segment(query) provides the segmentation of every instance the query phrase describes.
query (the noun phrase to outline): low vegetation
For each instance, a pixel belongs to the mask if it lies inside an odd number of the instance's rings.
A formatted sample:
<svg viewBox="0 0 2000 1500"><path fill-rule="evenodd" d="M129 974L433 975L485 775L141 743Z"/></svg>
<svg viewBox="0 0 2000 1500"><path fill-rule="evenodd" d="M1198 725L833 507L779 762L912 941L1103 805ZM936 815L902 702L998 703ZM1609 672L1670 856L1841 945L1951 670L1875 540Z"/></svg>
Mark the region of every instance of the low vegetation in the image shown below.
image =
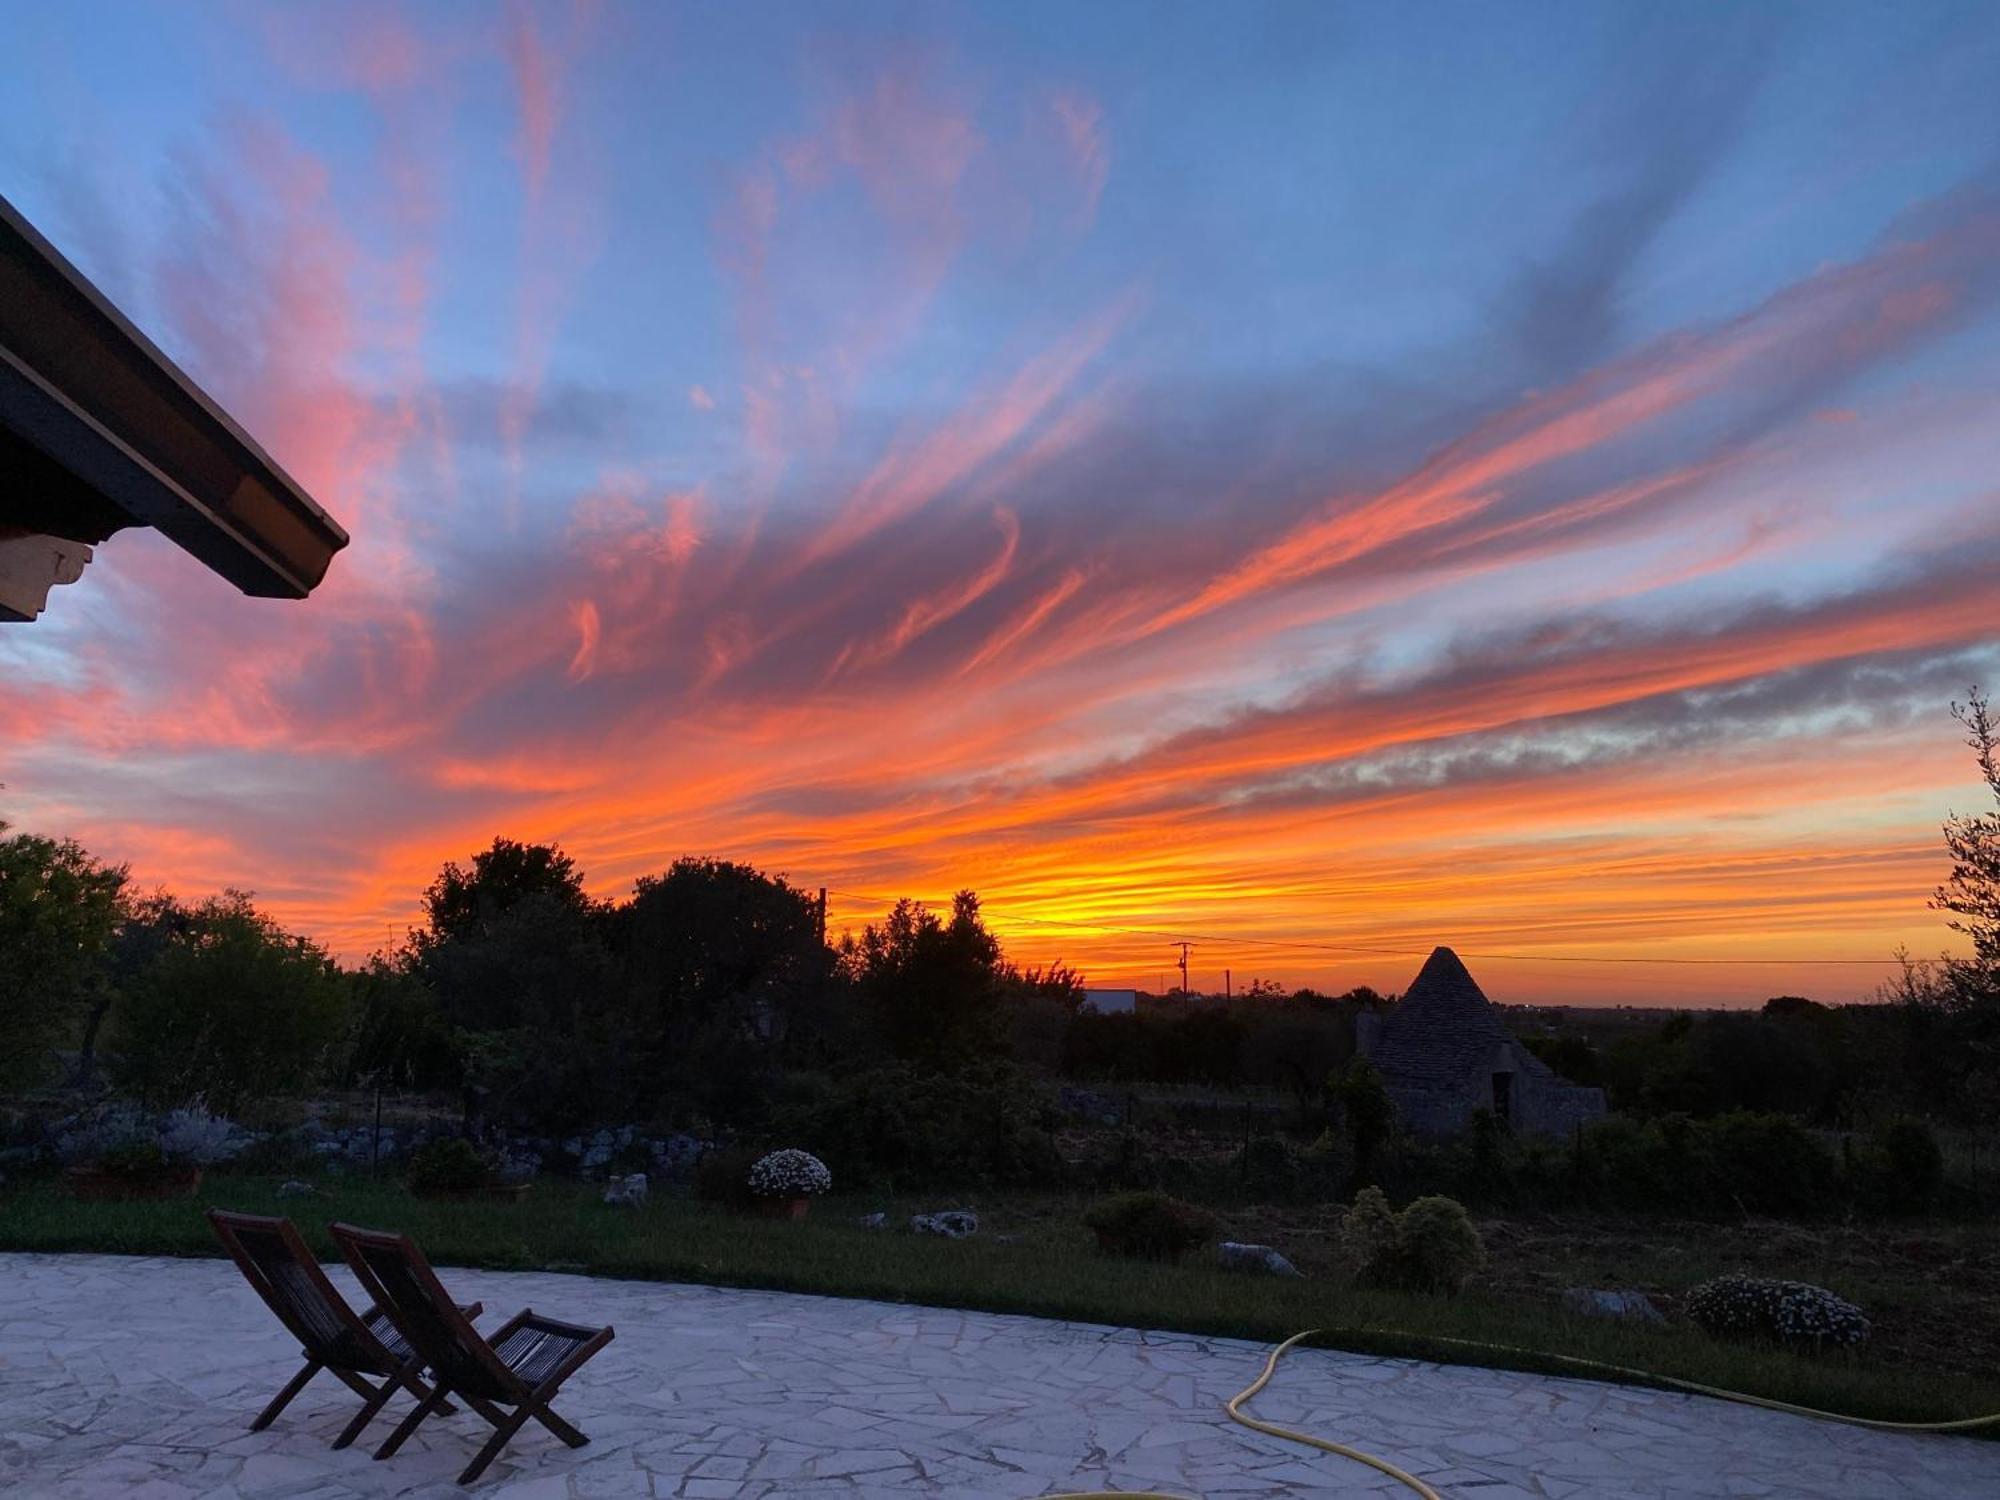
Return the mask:
<svg viewBox="0 0 2000 1500"><path fill-rule="evenodd" d="M1893 1419L1943 1418L2000 1409L2000 1380L1955 1361L1940 1365L1914 1349L1886 1360L1879 1336L1865 1355L1796 1352L1771 1342L1718 1340L1679 1318L1663 1328L1575 1318L1552 1302L1517 1296L1483 1276L1454 1299L1358 1286L1335 1271L1333 1227L1322 1214L1293 1236L1259 1214L1221 1215L1231 1238L1273 1238L1312 1273L1304 1281L1223 1273L1207 1255L1186 1255L1180 1263L1105 1257L1082 1224L1085 1200L1049 1197L982 1200L980 1235L957 1242L857 1227L862 1213L887 1208L891 1222L939 1201L845 1196L822 1199L803 1222L746 1217L670 1196L636 1210L606 1208L592 1187L544 1181L518 1203L434 1201L412 1197L400 1184L342 1178L306 1200L279 1197L276 1177L217 1177L198 1197L159 1202L77 1203L50 1182L12 1189L0 1222L0 1249L210 1256L220 1253L200 1211L209 1200L251 1212L291 1213L323 1256L335 1254L322 1226L335 1219L405 1228L444 1266L538 1269L793 1290L1273 1340L1310 1326L1327 1329L1326 1342L1356 1350L1561 1371L1531 1351L1557 1351L1822 1407ZM1712 1235L1705 1231L1655 1239L1655 1251L1677 1262L1676 1276L1700 1278L1714 1265L1701 1248ZM1572 1244L1579 1237L1568 1225L1550 1225L1550 1239ZM1470 1340L1508 1347L1482 1352L1443 1340ZM1515 1240L1487 1225L1488 1245Z"/></svg>
<svg viewBox="0 0 2000 1500"><path fill-rule="evenodd" d="M1174 1262L1213 1239L1216 1225L1213 1213L1160 1192L1139 1191L1122 1194L1092 1205L1082 1217L1082 1222L1096 1234L1101 1249L1118 1256Z"/></svg>

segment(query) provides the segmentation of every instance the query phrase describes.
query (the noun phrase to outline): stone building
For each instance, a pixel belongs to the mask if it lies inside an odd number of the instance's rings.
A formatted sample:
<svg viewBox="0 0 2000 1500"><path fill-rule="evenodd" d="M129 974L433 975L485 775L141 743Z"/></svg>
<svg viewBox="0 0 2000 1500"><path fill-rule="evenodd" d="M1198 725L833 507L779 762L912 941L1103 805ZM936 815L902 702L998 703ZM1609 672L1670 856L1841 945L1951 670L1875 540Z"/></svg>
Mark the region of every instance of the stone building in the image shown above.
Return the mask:
<svg viewBox="0 0 2000 1500"><path fill-rule="evenodd" d="M1486 1108L1510 1128L1529 1133L1566 1134L1579 1122L1599 1119L1607 1112L1604 1092L1561 1079L1510 1032L1499 1014L1450 947L1434 949L1401 1001L1386 1012L1361 1015L1357 1039L1362 1053L1379 1070L1403 1127L1417 1134L1442 1135L1465 1129L1477 1109Z"/></svg>

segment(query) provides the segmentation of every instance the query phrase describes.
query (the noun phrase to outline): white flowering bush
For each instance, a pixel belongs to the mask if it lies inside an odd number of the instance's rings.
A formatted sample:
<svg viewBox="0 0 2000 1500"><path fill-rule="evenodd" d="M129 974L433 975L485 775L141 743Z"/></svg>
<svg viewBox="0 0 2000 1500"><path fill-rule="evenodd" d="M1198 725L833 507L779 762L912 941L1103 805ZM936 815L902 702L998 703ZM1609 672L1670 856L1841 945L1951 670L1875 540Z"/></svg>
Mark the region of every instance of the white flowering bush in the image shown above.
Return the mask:
<svg viewBox="0 0 2000 1500"><path fill-rule="evenodd" d="M1788 1342L1816 1345L1856 1346L1868 1337L1871 1325L1860 1308L1826 1289L1802 1282L1726 1274L1697 1286L1687 1296L1683 1307L1691 1320L1712 1334L1773 1338Z"/></svg>
<svg viewBox="0 0 2000 1500"><path fill-rule="evenodd" d="M753 1163L747 1176L750 1192L758 1197L788 1199L815 1196L830 1191L832 1180L830 1170L816 1157L801 1149L789 1148L771 1152Z"/></svg>
<svg viewBox="0 0 2000 1500"><path fill-rule="evenodd" d="M193 1106L172 1111L162 1118L158 1127L158 1141L163 1154L170 1159L208 1166L232 1160L252 1143L253 1137L232 1121L212 1115L198 1103Z"/></svg>

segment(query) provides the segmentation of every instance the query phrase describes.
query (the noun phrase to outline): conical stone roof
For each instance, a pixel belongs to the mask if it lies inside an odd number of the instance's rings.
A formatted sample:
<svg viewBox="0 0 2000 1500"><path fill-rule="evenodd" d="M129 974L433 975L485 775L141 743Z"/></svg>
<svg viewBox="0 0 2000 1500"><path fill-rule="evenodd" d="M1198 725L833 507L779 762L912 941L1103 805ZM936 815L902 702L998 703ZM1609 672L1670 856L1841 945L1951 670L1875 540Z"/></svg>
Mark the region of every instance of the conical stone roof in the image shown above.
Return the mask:
<svg viewBox="0 0 2000 1500"><path fill-rule="evenodd" d="M1500 1016L1451 947L1435 948L1400 1002L1389 1012L1371 1060L1388 1082L1421 1088L1458 1089L1471 1077L1487 1074L1497 1046L1515 1040ZM1514 1049L1524 1069L1539 1073L1546 1071L1525 1047Z"/></svg>

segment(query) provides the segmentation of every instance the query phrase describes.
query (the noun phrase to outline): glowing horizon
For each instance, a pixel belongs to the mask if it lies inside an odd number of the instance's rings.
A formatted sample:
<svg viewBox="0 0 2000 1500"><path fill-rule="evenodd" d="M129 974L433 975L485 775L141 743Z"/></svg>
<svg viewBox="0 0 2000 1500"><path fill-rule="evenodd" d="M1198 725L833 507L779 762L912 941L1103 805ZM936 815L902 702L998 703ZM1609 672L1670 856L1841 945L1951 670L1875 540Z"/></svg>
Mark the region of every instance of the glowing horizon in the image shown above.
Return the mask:
<svg viewBox="0 0 2000 1500"><path fill-rule="evenodd" d="M559 840L607 897L685 854L728 856L833 892L834 931L880 914L877 900L976 889L1015 959L1075 962L1095 985L1157 988L1172 948L1134 929L1198 933L1194 978L1401 990L1434 943L1457 947L1496 1000L1680 1004L1859 998L1894 965L1958 946L1925 899L1947 869L1938 823L1984 797L1946 705L2000 670L2000 103L2000 18L1978 7L1707 19L1629 10L1353 14L1324 7L699 8L53 8L12 18L0 75L0 167L9 196L349 528L355 542L305 604L245 600L152 533L121 533L37 625L0 631L0 817L61 835L189 897L234 885L349 960L399 939L437 867L505 837ZM1520 962L1513 955L1727 959L1716 965ZM1879 968L1752 962L1857 956Z"/></svg>

